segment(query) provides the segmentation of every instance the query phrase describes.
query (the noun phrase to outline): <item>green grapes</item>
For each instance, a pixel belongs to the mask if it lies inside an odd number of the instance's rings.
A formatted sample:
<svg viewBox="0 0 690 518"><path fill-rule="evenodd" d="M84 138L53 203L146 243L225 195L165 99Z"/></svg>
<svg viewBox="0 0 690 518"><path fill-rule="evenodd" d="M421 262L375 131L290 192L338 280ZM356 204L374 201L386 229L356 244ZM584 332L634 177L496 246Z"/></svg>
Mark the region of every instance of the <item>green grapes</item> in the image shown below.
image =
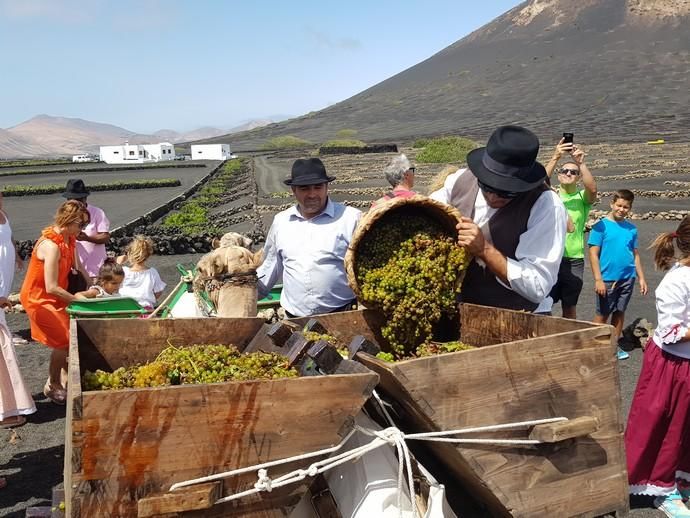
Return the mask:
<svg viewBox="0 0 690 518"><path fill-rule="evenodd" d="M451 316L456 310L456 296L460 292L462 273L467 267L468 259L463 248L437 223L420 215L409 214L402 217L393 216L378 222L367 234L358 247L357 277L364 305L381 310L388 320L381 330L382 335L390 345L390 351L396 359L415 356L419 346L431 344L434 326L444 314Z"/></svg>
<svg viewBox="0 0 690 518"><path fill-rule="evenodd" d="M446 343L434 342L420 345L416 351L416 356L421 357L452 352L464 351L465 350L474 349L475 347L459 341L455 341L451 342L444 342Z"/></svg>
<svg viewBox="0 0 690 518"><path fill-rule="evenodd" d="M170 346L163 350L153 362L126 368L121 367L112 372L96 370L96 372L86 371L82 378L83 390L101 390L152 387L185 384L197 384L260 379L273 379L299 376L297 370L288 366L287 357L272 353L258 352L243 354L234 346L220 345L192 345L188 347L178 347Z"/></svg>

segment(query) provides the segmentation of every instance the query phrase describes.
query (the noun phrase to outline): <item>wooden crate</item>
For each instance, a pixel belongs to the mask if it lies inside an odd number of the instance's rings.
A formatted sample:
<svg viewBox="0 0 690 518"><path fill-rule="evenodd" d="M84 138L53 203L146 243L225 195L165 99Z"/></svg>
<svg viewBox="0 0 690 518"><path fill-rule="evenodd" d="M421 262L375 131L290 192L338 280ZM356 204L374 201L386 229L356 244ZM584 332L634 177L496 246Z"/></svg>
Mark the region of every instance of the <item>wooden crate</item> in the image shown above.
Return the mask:
<svg viewBox="0 0 690 518"><path fill-rule="evenodd" d="M264 321L253 318L229 319L171 319L149 320L92 319L71 321L71 333L64 477L67 515L74 517L116 517L143 516L167 503L157 500L176 482L310 452L338 444L352 426L352 420L371 393L378 379L377 375L361 367L362 373L270 380L109 391L82 391L80 377L86 369L112 369L152 360L171 342L176 345L200 343L232 343L242 350L251 346L256 351L266 339ZM230 503L185 514L191 516L282 516L306 491L310 482L307 478L304 483ZM256 480L256 472L226 480L220 488L197 487L182 491L177 499L180 510L203 506L203 502L250 487ZM271 477L297 467L293 464L281 469L271 470Z"/></svg>
<svg viewBox="0 0 690 518"><path fill-rule="evenodd" d="M454 487L462 486L486 506L487 514L495 516L535 517L597 516L612 512L626 516L629 506L615 340L612 327L494 308L464 304L461 313L462 341L479 347L472 350L392 363L384 362L361 352L355 358L380 375L379 389L400 409L400 425L408 433L447 430L563 416L572 419L590 415L598 420L598 429L591 434L537 447L474 446L410 441L411 447L431 451L433 461L442 465L450 496ZM319 316L319 321L336 337L346 342L359 333L383 343L379 332L382 316L368 310ZM512 438L516 432L482 433L481 438Z"/></svg>

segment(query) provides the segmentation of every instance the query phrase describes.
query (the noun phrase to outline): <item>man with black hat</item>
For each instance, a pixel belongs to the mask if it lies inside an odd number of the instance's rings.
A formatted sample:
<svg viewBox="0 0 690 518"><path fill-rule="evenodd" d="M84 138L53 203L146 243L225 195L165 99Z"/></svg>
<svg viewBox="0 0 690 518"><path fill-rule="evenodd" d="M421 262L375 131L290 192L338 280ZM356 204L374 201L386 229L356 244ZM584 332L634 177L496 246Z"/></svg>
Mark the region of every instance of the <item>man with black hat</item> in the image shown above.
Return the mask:
<svg viewBox="0 0 690 518"><path fill-rule="evenodd" d="M566 235L567 213L557 194L545 185L546 171L536 160L539 148L538 138L530 130L517 126L502 126L494 131L485 147L473 150L467 156L468 168L459 170L447 178L443 188L433 193L431 197L455 206L463 216L458 228L458 243L466 248L474 257L465 276L462 289L462 301L466 302L533 312L548 295L557 278Z"/></svg>
<svg viewBox="0 0 690 518"><path fill-rule="evenodd" d="M77 253L84 268L93 281L97 278L99 270L106 258L106 250L105 245L110 239L109 229L110 223L103 210L87 203L87 198L90 193L81 179L68 179L66 189L61 195L69 200L78 200L85 204L90 217L90 222L77 237Z"/></svg>
<svg viewBox="0 0 690 518"><path fill-rule="evenodd" d="M264 262L258 270L258 294L260 298L266 296L272 287L282 278L283 288L280 301L288 316L308 316L349 309L356 298L348 284L344 264L344 257L361 214L359 210L331 201L328 195L328 183L336 178L327 175L323 162L319 158L297 159L292 166L291 177L283 182L291 188L297 203L292 207L275 215L267 236L264 248Z"/></svg>

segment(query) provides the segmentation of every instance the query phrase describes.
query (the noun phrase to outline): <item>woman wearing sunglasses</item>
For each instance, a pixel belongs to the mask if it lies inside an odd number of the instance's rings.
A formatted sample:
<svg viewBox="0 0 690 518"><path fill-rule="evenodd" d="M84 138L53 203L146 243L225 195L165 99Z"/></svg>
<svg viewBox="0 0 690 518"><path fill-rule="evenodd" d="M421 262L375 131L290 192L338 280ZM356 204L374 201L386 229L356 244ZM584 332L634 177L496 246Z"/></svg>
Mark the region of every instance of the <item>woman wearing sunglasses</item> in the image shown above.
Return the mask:
<svg viewBox="0 0 690 518"><path fill-rule="evenodd" d="M65 404L66 391L62 382L63 370L66 374L69 342L69 317L66 311L67 305L74 300L84 296L75 296L67 291L69 274L72 268L79 270L87 278L76 252L76 237L89 222L89 214L84 204L76 200L71 200L63 203L57 210L53 223L42 231L41 236L35 244L20 294L20 300L29 318L32 338L36 341L52 349L49 367L49 377L44 388L44 395L57 404Z"/></svg>
<svg viewBox="0 0 690 518"><path fill-rule="evenodd" d="M546 165L547 176L551 177L560 159L565 155L571 155L558 169L558 193L568 212L570 224L566 238L563 258L560 265L557 282L550 295L554 303L561 301L563 318L577 319L576 306L583 286L585 241L584 231L590 210L597 197L597 188L595 179L585 163L585 154L582 148L562 138L555 148L553 156ZM578 187L581 179L583 188Z"/></svg>

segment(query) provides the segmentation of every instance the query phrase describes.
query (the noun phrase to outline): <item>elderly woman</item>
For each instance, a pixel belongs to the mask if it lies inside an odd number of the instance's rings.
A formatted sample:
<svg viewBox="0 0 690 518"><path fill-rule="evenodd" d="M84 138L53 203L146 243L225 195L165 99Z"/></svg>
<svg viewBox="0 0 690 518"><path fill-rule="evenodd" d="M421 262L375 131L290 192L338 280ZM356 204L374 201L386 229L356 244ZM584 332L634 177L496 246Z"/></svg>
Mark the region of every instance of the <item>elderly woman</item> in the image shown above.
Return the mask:
<svg viewBox="0 0 690 518"><path fill-rule="evenodd" d="M65 404L66 390L62 383L62 374L67 368L67 363L69 340L69 317L66 311L67 304L80 297L67 292L69 272L74 268L87 278L76 252L76 237L89 222L89 214L84 204L74 199L64 203L58 208L52 225L43 230L41 236L35 244L20 294L20 299L30 321L32 338L52 349L49 368L49 377L44 388L44 395L57 404Z"/></svg>
<svg viewBox="0 0 690 518"><path fill-rule="evenodd" d="M389 182L393 189L387 192L380 198L372 203L372 207L386 200L392 199L396 197L408 198L418 194L413 191L415 167L411 166L409 161L405 154L400 154L392 159L384 169L384 173L388 182Z"/></svg>

